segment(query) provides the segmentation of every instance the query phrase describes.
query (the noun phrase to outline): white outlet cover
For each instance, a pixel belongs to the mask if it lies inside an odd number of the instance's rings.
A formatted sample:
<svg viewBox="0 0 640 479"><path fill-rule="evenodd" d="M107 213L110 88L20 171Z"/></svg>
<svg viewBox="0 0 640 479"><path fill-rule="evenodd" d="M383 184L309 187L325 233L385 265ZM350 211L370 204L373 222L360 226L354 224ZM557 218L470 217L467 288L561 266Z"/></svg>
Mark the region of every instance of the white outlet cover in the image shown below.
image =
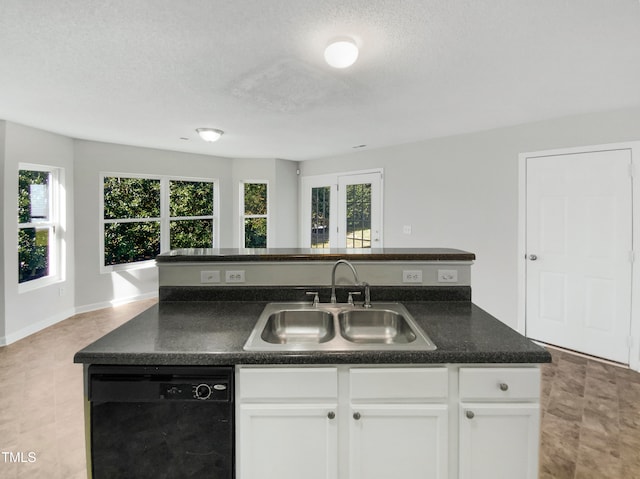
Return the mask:
<svg viewBox="0 0 640 479"><path fill-rule="evenodd" d="M403 283L422 283L422 271L420 270L403 270L403 274L402 279Z"/></svg>
<svg viewBox="0 0 640 479"><path fill-rule="evenodd" d="M225 274L225 282L228 283L244 283L245 281L245 271L243 270L235 270L233 271L226 271Z"/></svg>

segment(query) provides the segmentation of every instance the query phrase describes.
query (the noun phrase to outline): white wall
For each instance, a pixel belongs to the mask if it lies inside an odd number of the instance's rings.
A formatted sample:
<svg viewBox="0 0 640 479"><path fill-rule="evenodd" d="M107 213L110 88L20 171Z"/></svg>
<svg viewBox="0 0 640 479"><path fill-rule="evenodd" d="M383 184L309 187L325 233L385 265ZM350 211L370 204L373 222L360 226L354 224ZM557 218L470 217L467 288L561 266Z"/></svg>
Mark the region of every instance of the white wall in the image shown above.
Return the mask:
<svg viewBox="0 0 640 479"><path fill-rule="evenodd" d="M6 344L5 335L5 285L4 280L5 272L4 251L4 221L5 215L4 184L7 177L5 169L5 140L6 122L1 120L0 121L0 208L0 346Z"/></svg>
<svg viewBox="0 0 640 479"><path fill-rule="evenodd" d="M210 178L219 179L220 246L231 247L233 234L232 227L233 217L230 206L233 202L232 169L232 159L88 141L76 140L74 144L76 209L75 214L77 227L76 236L76 305L79 311L89 310L119 302L156 295L158 287L158 275L155 267L100 274L101 256L99 251L100 217L99 200L102 191L99 176L100 172L150 174Z"/></svg>
<svg viewBox="0 0 640 479"><path fill-rule="evenodd" d="M74 240L73 205L74 201L73 178L73 140L62 136L10 122L5 122L3 183L4 193L2 237L4 241L3 247L4 311L4 332L0 340L0 344L13 342L45 327L66 318L74 313ZM63 281L27 292L18 293L18 258L17 243L18 177L19 163L30 163L63 168L66 193L66 227L62 232L63 240L66 244L66 255L63 255Z"/></svg>
<svg viewBox="0 0 640 479"><path fill-rule="evenodd" d="M364 150L348 155L300 162L301 177L305 176L373 168L384 168L384 247L453 247L476 253L477 258L472 270L473 301L512 327L516 328L517 316L518 165L518 153L549 149L636 140L640 139L640 108L576 116L380 149ZM412 235L403 235L403 225L412 225Z"/></svg>
<svg viewBox="0 0 640 479"><path fill-rule="evenodd" d="M298 197L298 175L299 163L291 161L277 159L275 165L275 183L273 189L272 214L275 227L274 236L275 241L274 243L275 247L285 248L298 246L299 224Z"/></svg>

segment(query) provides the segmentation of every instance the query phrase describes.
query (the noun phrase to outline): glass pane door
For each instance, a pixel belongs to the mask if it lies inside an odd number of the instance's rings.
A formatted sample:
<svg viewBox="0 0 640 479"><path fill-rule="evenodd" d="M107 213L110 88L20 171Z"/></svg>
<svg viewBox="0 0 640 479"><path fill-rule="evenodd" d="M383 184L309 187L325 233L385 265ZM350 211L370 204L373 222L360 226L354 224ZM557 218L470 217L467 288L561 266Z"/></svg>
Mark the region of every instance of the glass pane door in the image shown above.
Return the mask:
<svg viewBox="0 0 640 479"><path fill-rule="evenodd" d="M311 248L330 248L330 210L331 186L311 187L311 239L310 244Z"/></svg>
<svg viewBox="0 0 640 479"><path fill-rule="evenodd" d="M338 247L359 249L378 248L382 247L381 236L382 223L381 212L381 173L368 173L339 176L338 181L339 202Z"/></svg>

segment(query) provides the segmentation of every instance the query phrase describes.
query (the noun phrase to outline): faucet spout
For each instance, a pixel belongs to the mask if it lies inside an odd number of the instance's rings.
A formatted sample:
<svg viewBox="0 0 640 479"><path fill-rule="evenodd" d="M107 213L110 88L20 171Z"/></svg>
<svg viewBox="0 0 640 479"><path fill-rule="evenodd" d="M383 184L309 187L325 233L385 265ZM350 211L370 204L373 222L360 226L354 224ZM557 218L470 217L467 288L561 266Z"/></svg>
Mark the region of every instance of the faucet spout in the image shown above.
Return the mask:
<svg viewBox="0 0 640 479"><path fill-rule="evenodd" d="M358 275L353 265L349 261L342 259L340 259L333 265L331 277L331 298L330 300L332 304L335 304L337 301L335 290L335 275L338 265L343 264L347 265L351 270L354 276L356 286L360 286L361 284Z"/></svg>

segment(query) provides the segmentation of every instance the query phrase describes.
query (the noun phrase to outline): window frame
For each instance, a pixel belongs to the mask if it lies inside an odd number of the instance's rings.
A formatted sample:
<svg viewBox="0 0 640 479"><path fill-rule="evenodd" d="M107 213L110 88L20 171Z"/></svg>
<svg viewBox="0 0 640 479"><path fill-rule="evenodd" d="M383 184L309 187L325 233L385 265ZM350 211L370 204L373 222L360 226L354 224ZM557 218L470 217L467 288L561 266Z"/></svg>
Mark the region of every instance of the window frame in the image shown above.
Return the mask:
<svg viewBox="0 0 640 479"><path fill-rule="evenodd" d="M199 219L212 219L212 235L213 243L211 248L216 248L219 243L219 181L215 178L194 177L167 175L112 172L100 172L99 177L99 248L100 274L140 269L155 267L155 259L112 265L104 265L105 241L105 224L118 223L151 222L160 222L160 254L170 251L170 225L171 221ZM105 177L130 178L137 179L156 180L160 182L160 217L143 218L104 219L104 181ZM170 181L200 182L211 183L213 190L213 202L212 215L185 217L170 217Z"/></svg>
<svg viewBox="0 0 640 479"><path fill-rule="evenodd" d="M19 294L31 291L64 281L64 269L62 264L63 252L63 227L64 197L62 196L64 191L64 172L63 168L55 166L30 163L19 163L17 181L19 182L20 171L32 171L45 172L49 174L48 202L49 208L49 220L45 222L38 222L20 223L18 216L17 221L16 252L19 248L19 230L30 228L49 228L49 239L47 251L49 272L46 276L20 283L18 274L17 282ZM16 199L20 196L18 187ZM19 266L19 253L16 258Z"/></svg>
<svg viewBox="0 0 640 479"><path fill-rule="evenodd" d="M270 227L271 223L270 219L271 203L270 185L268 180L260 179L253 180L249 179L241 180L239 184L239 194L240 198L239 203L240 222L239 227L239 246L241 249L245 249L246 236L245 221L246 219L259 218L266 218L266 244L265 248L269 248L271 234ZM266 214L250 215L245 214L245 184L265 184L267 189L266 194Z"/></svg>

